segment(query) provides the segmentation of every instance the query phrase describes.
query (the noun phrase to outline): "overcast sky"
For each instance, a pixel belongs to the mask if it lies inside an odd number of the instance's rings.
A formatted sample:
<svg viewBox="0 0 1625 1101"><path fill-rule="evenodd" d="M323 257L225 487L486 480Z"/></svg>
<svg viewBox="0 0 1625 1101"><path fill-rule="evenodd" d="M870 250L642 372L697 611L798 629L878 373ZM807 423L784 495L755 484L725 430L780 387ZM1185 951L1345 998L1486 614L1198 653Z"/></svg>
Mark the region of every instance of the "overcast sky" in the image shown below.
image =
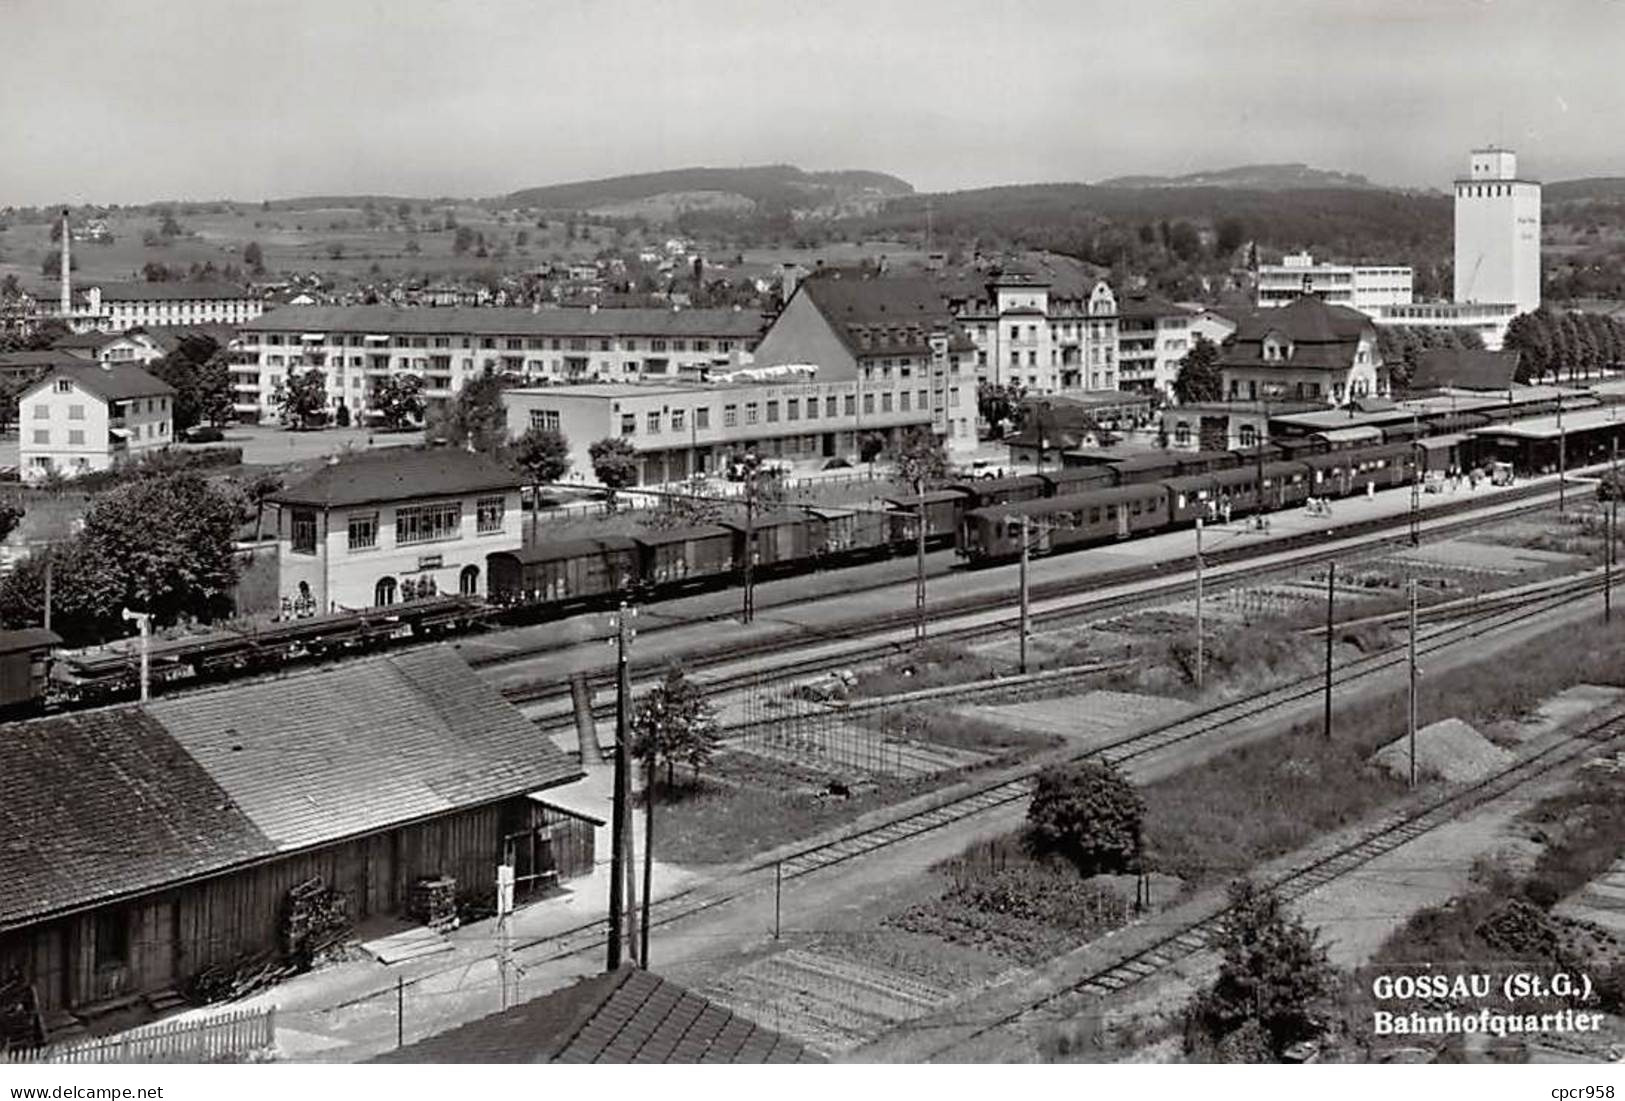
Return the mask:
<svg viewBox="0 0 1625 1101"><path fill-rule="evenodd" d="M487 196L541 184L684 166L789 162L808 169L865 168L895 173L923 190L1187 171L1247 163L1295 161L1364 174L1381 183L1445 187L1474 145L1497 141L1519 151L1521 174L1547 179L1625 173L1621 120L1625 118L1625 3L1608 0L494 0L0 0L0 205L217 198L253 199L339 193Z"/></svg>

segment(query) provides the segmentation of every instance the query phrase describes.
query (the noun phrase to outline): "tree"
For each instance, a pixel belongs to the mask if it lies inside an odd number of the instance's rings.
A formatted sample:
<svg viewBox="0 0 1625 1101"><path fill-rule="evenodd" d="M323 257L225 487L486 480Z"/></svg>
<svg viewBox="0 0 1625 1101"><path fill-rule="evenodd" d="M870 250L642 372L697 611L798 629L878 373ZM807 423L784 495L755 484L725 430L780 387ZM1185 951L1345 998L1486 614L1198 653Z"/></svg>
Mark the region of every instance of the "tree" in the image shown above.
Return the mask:
<svg viewBox="0 0 1625 1101"><path fill-rule="evenodd" d="M1134 787L1113 764L1103 761L1086 761L1046 768L1039 773L1029 809L1023 843L1034 856L1059 856L1073 864L1083 876L1137 870L1141 856L1144 804Z"/></svg>
<svg viewBox="0 0 1625 1101"><path fill-rule="evenodd" d="M173 238L182 236L186 233L176 220L172 213L166 211L161 214L159 233L163 238Z"/></svg>
<svg viewBox="0 0 1625 1101"><path fill-rule="evenodd" d="M20 380L8 377L0 378L0 432L8 431L19 422L19 399L27 384Z"/></svg>
<svg viewBox="0 0 1625 1101"><path fill-rule="evenodd" d="M0 502L0 541L6 539L16 528L26 514L25 509L19 504L13 501Z"/></svg>
<svg viewBox="0 0 1625 1101"><path fill-rule="evenodd" d="M991 428L994 438L1002 438L1007 424L1014 422L1017 418L1022 400L1026 394L1025 388L1016 382L1000 385L985 381L978 381L978 417Z"/></svg>
<svg viewBox="0 0 1625 1101"><path fill-rule="evenodd" d="M1229 907L1218 937L1224 958L1214 986L1195 997L1186 1011L1186 1044L1193 1051L1210 1048L1223 1057L1258 1058L1250 1049L1261 1046L1269 1058L1280 1059L1291 1046L1323 1033L1325 1004L1337 988L1338 976L1317 936L1288 911L1274 891L1243 880L1230 886ZM1249 1036L1258 1038L1254 1043L1237 1042Z"/></svg>
<svg viewBox="0 0 1625 1101"><path fill-rule="evenodd" d="M439 404L427 419L425 426L425 437L431 442L460 447L472 446L474 450L493 457L500 455L508 442L507 413L502 401L502 393L505 387L503 377L492 374L485 374L464 384L453 401Z"/></svg>
<svg viewBox="0 0 1625 1101"><path fill-rule="evenodd" d="M873 463L885 449L886 442L885 437L880 433L871 431L861 434L858 441L860 460L870 465L872 474Z"/></svg>
<svg viewBox="0 0 1625 1101"><path fill-rule="evenodd" d="M232 418L235 398L231 386L229 353L210 337L200 335L183 338L175 351L149 364L147 370L176 390L173 402L173 425L176 432L183 432L200 423L221 424Z"/></svg>
<svg viewBox="0 0 1625 1101"><path fill-rule="evenodd" d="M314 368L302 373L290 373L283 387L278 391L276 399L280 414L284 421L301 430L320 426L326 422L326 380L322 372Z"/></svg>
<svg viewBox="0 0 1625 1101"><path fill-rule="evenodd" d="M632 740L630 748L635 758L648 766L660 761L666 765L668 790L673 786L675 767L678 762L689 764L697 780L700 768L708 763L720 742L716 712L700 687L689 681L680 668L674 667L669 670L662 683L649 691L635 710L631 723Z"/></svg>
<svg viewBox="0 0 1625 1101"><path fill-rule="evenodd" d="M285 482L281 475L273 472L268 472L257 475L241 484L239 488L245 500L253 506L255 523L255 545L257 548L263 534L263 521L265 504L269 498L284 488Z"/></svg>
<svg viewBox="0 0 1625 1101"><path fill-rule="evenodd" d="M534 539L536 526L539 522L541 483L561 481L571 465L568 442L560 431L532 426L513 443L511 453L513 461L531 482L533 490L532 529Z"/></svg>
<svg viewBox="0 0 1625 1101"><path fill-rule="evenodd" d="M945 478L950 470L943 440L928 428L914 427L905 431L899 446L895 464L898 482L917 494Z"/></svg>
<svg viewBox="0 0 1625 1101"><path fill-rule="evenodd" d="M466 226L459 226L456 230L453 246L455 254L461 255L467 252L475 243L475 235L473 230Z"/></svg>
<svg viewBox="0 0 1625 1101"><path fill-rule="evenodd" d="M1216 227L1215 253L1218 258L1228 259L1239 249L1244 242L1246 234L1246 225L1242 220L1232 217L1220 219Z"/></svg>
<svg viewBox="0 0 1625 1101"><path fill-rule="evenodd" d="M1192 347L1180 361L1174 387L1176 397L1180 403L1202 402L1219 400L1222 392L1222 378L1218 367L1219 347L1199 333Z"/></svg>
<svg viewBox="0 0 1625 1101"><path fill-rule="evenodd" d="M639 465L635 450L630 442L622 437L607 437L590 444L589 453L595 478L609 490L609 499L612 509L616 500L616 491L636 483L639 472Z"/></svg>
<svg viewBox="0 0 1625 1101"><path fill-rule="evenodd" d="M425 403L422 396L423 382L422 377L411 374L399 373L379 381L373 388L370 401L372 406L378 413L384 427L394 430L404 429L413 421L424 417Z"/></svg>
<svg viewBox="0 0 1625 1101"><path fill-rule="evenodd" d="M251 241L244 247L243 260L255 275L263 274L265 270L264 264L263 251L259 243Z"/></svg>

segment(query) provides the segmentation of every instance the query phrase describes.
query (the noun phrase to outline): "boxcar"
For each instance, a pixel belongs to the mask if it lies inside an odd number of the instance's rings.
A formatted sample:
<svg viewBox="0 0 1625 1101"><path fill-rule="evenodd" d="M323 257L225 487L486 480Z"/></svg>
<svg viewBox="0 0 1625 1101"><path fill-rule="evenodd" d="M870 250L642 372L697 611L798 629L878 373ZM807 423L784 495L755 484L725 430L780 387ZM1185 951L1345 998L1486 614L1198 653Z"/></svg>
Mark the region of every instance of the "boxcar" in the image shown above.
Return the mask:
<svg viewBox="0 0 1625 1101"><path fill-rule="evenodd" d="M736 532L720 525L701 525L658 531L643 531L634 537L641 549L640 574L643 581L654 586L693 585L724 580L734 572L736 561Z"/></svg>
<svg viewBox="0 0 1625 1101"><path fill-rule="evenodd" d="M947 489L959 492L967 499L967 508L978 508L1038 499L1045 496L1049 491L1048 483L1039 475L1021 475L1001 478L970 480L950 484Z"/></svg>
<svg viewBox="0 0 1625 1101"><path fill-rule="evenodd" d="M486 557L491 597L496 603L574 603L626 593L639 582L641 549L635 540L622 536L607 536L536 544L518 551L494 553Z"/></svg>
<svg viewBox="0 0 1625 1101"><path fill-rule="evenodd" d="M928 547L944 546L954 541L967 505L968 497L957 489L931 490L918 497L911 496L885 499L884 504L895 512L886 518L889 523L889 538L894 545L912 545L915 538L914 517L923 503L926 519L926 539Z"/></svg>
<svg viewBox="0 0 1625 1101"><path fill-rule="evenodd" d="M1122 458L1107 464L1112 468L1117 486L1132 485L1163 481L1180 475L1178 454L1173 452L1161 453L1150 453Z"/></svg>
<svg viewBox="0 0 1625 1101"><path fill-rule="evenodd" d="M820 507L807 509L807 529L806 543L809 554L815 558L846 554L856 546L856 512L846 509Z"/></svg>
<svg viewBox="0 0 1625 1101"><path fill-rule="evenodd" d="M756 567L790 567L809 558L808 536L809 528L808 518L801 511L786 511L755 516L751 525L754 544L753 562ZM738 555L745 555L746 524L743 520L735 521L724 521L725 526L737 532L739 536L736 546Z"/></svg>
<svg viewBox="0 0 1625 1101"><path fill-rule="evenodd" d="M43 703L50 667L52 652L63 643L59 635L43 628L24 628L0 633L0 711L25 710Z"/></svg>
<svg viewBox="0 0 1625 1101"><path fill-rule="evenodd" d="M1048 497L1066 496L1102 488L1111 488L1115 483L1114 474L1108 466L1102 465L1067 468L1057 471L1038 474L1048 486Z"/></svg>

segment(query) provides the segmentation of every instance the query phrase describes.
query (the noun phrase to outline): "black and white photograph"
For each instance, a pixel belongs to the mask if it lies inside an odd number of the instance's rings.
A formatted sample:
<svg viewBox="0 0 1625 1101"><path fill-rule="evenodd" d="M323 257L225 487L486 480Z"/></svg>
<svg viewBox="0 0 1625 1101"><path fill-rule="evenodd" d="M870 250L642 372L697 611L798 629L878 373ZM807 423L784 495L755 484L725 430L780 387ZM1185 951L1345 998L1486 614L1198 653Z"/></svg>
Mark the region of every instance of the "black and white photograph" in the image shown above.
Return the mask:
<svg viewBox="0 0 1625 1101"><path fill-rule="evenodd" d="M0 0L0 1084L10 1098L176 1099L370 1091L412 1098L534 1085L491 1064L738 1064L765 1068L680 1081L721 1095L856 1086L970 1096L1023 1087L1295 1093L1473 1083L1493 1096L1609 1101L1625 1051L1625 612L1617 499L1625 492L1625 2L1589 0ZM992 1079L986 1065L1089 1065Z"/></svg>

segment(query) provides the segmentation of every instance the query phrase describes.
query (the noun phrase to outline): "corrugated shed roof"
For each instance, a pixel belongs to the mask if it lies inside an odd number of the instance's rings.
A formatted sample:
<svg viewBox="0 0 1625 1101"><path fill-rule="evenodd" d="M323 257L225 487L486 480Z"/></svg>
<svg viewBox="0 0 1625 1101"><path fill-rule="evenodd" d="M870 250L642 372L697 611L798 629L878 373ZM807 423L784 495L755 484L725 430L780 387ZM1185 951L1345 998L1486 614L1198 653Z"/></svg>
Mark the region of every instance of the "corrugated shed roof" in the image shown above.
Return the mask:
<svg viewBox="0 0 1625 1101"><path fill-rule="evenodd" d="M386 501L455 496L484 491L519 489L521 476L484 455L459 449L387 448L341 456L317 469L312 475L271 497L274 502L328 508Z"/></svg>
<svg viewBox="0 0 1625 1101"><path fill-rule="evenodd" d="M821 1062L821 1058L803 1045L763 1027L687 989L647 971L628 967L579 981L572 986L382 1056L376 1061L391 1063L776 1063Z"/></svg>
<svg viewBox="0 0 1625 1101"><path fill-rule="evenodd" d="M281 851L301 848L546 787L575 778L581 772L546 737L483 682L452 651L439 647L359 662L315 674L151 703L148 709Z"/></svg>
<svg viewBox="0 0 1625 1101"><path fill-rule="evenodd" d="M0 739L0 924L20 924L100 900L139 893L263 858L547 788L579 777L582 772L449 649L435 648L360 661L268 682L15 724Z"/></svg>
<svg viewBox="0 0 1625 1101"><path fill-rule="evenodd" d="M138 707L117 707L11 725L0 738L0 927L92 902L149 889L276 851L273 843L155 718Z"/></svg>
<svg viewBox="0 0 1625 1101"><path fill-rule="evenodd" d="M761 334L765 321L758 312L732 309L570 308L531 309L500 307L288 306L269 311L241 325L243 331L382 334L458 334L467 333L548 336L649 336L751 339Z"/></svg>

